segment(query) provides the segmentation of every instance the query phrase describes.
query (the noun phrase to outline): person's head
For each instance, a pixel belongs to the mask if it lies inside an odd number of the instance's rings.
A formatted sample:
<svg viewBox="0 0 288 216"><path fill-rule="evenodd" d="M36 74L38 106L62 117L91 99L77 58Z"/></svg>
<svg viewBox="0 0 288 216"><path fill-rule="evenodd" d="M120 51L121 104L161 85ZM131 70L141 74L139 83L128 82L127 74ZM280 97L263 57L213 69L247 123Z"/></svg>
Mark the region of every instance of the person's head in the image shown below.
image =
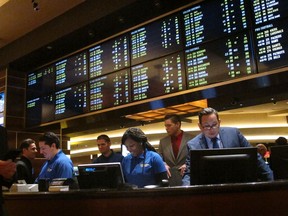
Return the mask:
<svg viewBox="0 0 288 216"><path fill-rule="evenodd" d="M267 151L267 147L263 144L259 143L261 144L257 144L256 146L257 148L257 152L263 157L264 157Z"/></svg>
<svg viewBox="0 0 288 216"><path fill-rule="evenodd" d="M122 144L124 144L129 152L134 156L138 156L142 154L143 153L146 146L147 141L147 137L146 136L142 130L138 128L128 128L123 135L121 140Z"/></svg>
<svg viewBox="0 0 288 216"><path fill-rule="evenodd" d="M219 129L221 121L219 118L218 112L214 109L209 107L208 108L204 108L203 110L199 112L198 116L199 120L198 126L204 135L209 138L213 138L217 136L219 132Z"/></svg>
<svg viewBox="0 0 288 216"><path fill-rule="evenodd" d="M181 131L181 119L178 115L174 114L169 114L164 117L164 122L166 130L168 134L168 135L173 136L177 136Z"/></svg>
<svg viewBox="0 0 288 216"><path fill-rule="evenodd" d="M275 141L276 145L287 145L287 139L284 137L278 137Z"/></svg>
<svg viewBox="0 0 288 216"><path fill-rule="evenodd" d="M103 134L97 137L97 145L101 154L105 154L110 153L110 149L111 143L110 139L107 135Z"/></svg>
<svg viewBox="0 0 288 216"><path fill-rule="evenodd" d="M30 160L31 160L35 159L37 151L37 148L34 140L29 138L24 140L23 140L21 144L20 145L19 149L22 151L22 155Z"/></svg>
<svg viewBox="0 0 288 216"><path fill-rule="evenodd" d="M39 138L39 145L40 153L44 155L45 158L49 160L53 158L58 152L58 150L60 147L60 141L57 135L52 132L47 132Z"/></svg>

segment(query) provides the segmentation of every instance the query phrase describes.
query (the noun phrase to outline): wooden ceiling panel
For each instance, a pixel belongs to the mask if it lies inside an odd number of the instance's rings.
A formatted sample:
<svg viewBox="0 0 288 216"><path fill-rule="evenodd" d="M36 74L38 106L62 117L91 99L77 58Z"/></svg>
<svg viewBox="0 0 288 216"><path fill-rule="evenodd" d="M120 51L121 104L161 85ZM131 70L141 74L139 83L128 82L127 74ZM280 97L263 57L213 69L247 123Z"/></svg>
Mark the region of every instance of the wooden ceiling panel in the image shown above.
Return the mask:
<svg viewBox="0 0 288 216"><path fill-rule="evenodd" d="M204 100L200 100L178 105L152 110L145 112L138 113L125 116L126 118L131 119L138 121L146 121L144 122L156 120L163 119L166 114L172 114L183 115L200 111L203 108L207 107L207 101L206 99Z"/></svg>

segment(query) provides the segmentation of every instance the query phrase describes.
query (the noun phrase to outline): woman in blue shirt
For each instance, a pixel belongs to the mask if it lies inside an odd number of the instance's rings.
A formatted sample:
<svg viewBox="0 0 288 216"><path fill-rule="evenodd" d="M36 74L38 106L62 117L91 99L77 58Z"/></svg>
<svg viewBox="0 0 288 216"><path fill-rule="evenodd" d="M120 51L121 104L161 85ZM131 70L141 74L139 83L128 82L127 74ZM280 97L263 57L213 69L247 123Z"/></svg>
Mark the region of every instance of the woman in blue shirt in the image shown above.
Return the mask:
<svg viewBox="0 0 288 216"><path fill-rule="evenodd" d="M128 128L122 137L122 142L126 147L130 154L125 157L122 162L122 166L124 175L127 183L131 184L136 185L141 188L147 185L161 185L163 179L167 179L167 173L162 159L159 155L147 140L146 136L141 129L137 128Z"/></svg>

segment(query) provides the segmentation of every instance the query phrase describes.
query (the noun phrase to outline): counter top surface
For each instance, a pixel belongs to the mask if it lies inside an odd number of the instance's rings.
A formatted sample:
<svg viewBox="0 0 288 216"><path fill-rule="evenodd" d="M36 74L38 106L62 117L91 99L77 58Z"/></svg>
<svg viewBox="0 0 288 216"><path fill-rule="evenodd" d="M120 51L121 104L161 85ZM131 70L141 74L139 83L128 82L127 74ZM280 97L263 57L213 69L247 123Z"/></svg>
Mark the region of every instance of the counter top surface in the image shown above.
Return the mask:
<svg viewBox="0 0 288 216"><path fill-rule="evenodd" d="M93 198L102 197L100 198L109 197L123 197L152 196L183 195L188 194L190 195L195 194L226 193L262 191L270 191L282 189L288 189L288 181L261 182L245 183L223 184L199 185L195 186L175 187L160 187L148 189L144 188L138 189L134 189L128 188L115 190L107 189L74 190L57 192L5 192L3 195L5 199L15 199L20 197L23 198L38 198L45 197L50 196L54 198L60 197L61 199L64 195L67 199L72 199L82 197L88 197Z"/></svg>

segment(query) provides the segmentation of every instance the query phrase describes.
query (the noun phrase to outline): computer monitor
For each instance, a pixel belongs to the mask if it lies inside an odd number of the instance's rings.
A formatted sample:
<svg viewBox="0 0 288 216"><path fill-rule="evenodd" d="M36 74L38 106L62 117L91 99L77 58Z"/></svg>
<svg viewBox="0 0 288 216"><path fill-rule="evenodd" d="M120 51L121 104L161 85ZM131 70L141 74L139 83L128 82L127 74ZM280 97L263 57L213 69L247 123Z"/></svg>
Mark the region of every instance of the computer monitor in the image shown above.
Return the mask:
<svg viewBox="0 0 288 216"><path fill-rule="evenodd" d="M257 148L251 147L247 148L236 148L216 149L212 149L190 150L190 184L193 185L217 184L230 183L234 183L253 182L257 180L257 174L256 176L257 166Z"/></svg>
<svg viewBox="0 0 288 216"><path fill-rule="evenodd" d="M275 181L276 180L279 179L288 179L288 145L283 145L285 146L271 146L270 149L271 153L270 154L270 166L273 172Z"/></svg>
<svg viewBox="0 0 288 216"><path fill-rule="evenodd" d="M81 189L96 189L94 188L103 189L116 189L120 187L125 183L123 174L122 169L121 163L117 162L113 162L115 163L105 163L83 164L79 164L78 166L78 170L79 174L77 177L78 182L80 190Z"/></svg>

